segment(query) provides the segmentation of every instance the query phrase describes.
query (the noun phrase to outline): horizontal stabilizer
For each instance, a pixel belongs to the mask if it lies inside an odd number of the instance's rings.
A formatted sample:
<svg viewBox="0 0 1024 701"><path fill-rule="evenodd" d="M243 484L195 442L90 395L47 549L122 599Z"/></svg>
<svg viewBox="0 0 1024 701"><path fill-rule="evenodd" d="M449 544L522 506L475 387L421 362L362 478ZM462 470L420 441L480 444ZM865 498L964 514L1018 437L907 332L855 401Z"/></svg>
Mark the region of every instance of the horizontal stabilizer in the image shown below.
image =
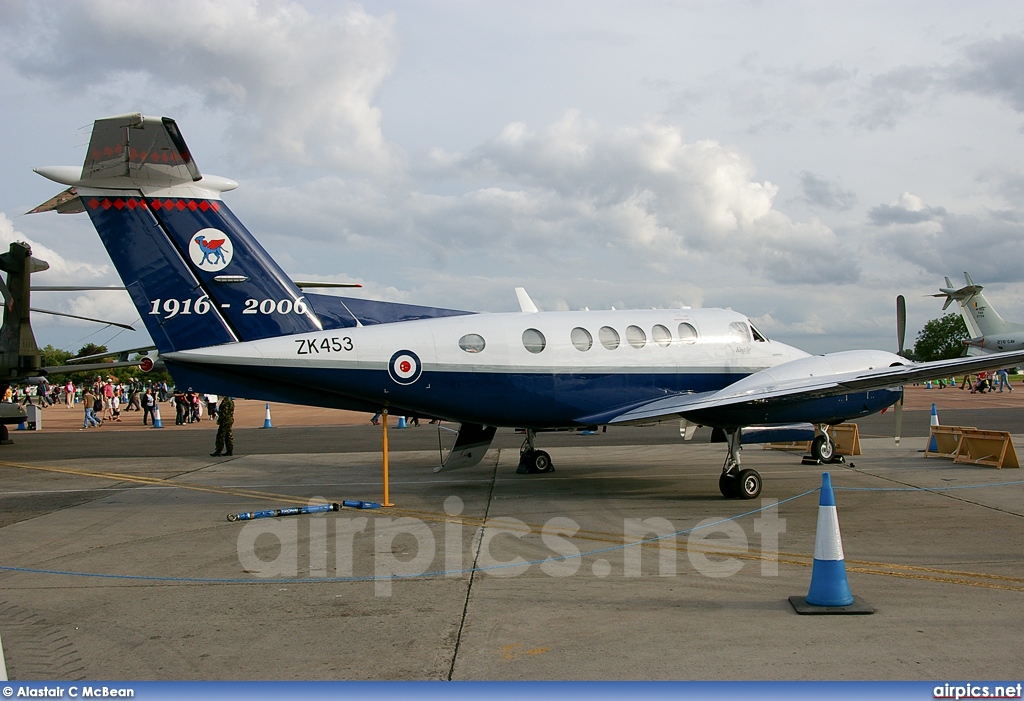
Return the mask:
<svg viewBox="0 0 1024 701"><path fill-rule="evenodd" d="M202 178L174 121L168 118L148 117L135 113L95 121L82 173L82 182L128 177L137 184L147 181L164 186L195 182ZM159 123L163 128L146 128L147 124Z"/></svg>
<svg viewBox="0 0 1024 701"><path fill-rule="evenodd" d="M28 214L33 214L51 211L55 211L61 214L75 214L84 212L85 209L78 195L76 187L69 187L68 189L51 198L45 202L28 212Z"/></svg>

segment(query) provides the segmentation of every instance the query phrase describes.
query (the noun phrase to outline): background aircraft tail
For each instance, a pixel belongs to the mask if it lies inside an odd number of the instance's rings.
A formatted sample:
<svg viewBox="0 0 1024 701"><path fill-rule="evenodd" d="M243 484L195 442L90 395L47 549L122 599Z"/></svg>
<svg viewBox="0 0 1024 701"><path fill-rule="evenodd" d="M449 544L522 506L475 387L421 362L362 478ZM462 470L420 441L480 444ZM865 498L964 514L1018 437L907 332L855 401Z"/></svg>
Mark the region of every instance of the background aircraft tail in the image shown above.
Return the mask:
<svg viewBox="0 0 1024 701"><path fill-rule="evenodd" d="M1005 321L988 302L983 293L983 287L974 283L969 274L964 272L966 286L955 289L949 277L945 278L946 285L933 297L946 297L943 310L948 308L953 301L957 302L962 317L967 327L972 343L980 343L987 337L992 337L1020 330L1020 326Z"/></svg>
<svg viewBox="0 0 1024 701"><path fill-rule="evenodd" d="M96 120L83 169L57 167L36 169L41 175L72 187L33 211L87 212L160 353L232 342L321 330L324 326L299 289L224 204L219 194L238 185L231 180L200 174L173 120L132 114Z"/></svg>

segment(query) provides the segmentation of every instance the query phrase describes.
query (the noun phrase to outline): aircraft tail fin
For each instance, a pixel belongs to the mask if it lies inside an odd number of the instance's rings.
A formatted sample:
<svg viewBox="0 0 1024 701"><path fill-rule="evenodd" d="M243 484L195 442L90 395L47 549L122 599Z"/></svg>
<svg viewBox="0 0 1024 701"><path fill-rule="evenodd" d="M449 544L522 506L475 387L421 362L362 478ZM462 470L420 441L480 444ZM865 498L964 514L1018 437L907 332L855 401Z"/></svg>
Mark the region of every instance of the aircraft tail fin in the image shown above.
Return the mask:
<svg viewBox="0 0 1024 701"><path fill-rule="evenodd" d="M939 293L931 296L938 297L945 297L944 310L949 307L952 302L956 301L971 338L976 339L1001 334L1017 328L1004 320L988 302L983 293L983 287L974 283L969 274L964 272L966 285L958 289L954 287L949 277L945 277L946 287L940 289Z"/></svg>
<svg viewBox="0 0 1024 701"><path fill-rule="evenodd" d="M320 330L323 325L298 288L221 200L221 193L237 186L237 182L200 173L173 119L129 114L96 120L83 168L55 167L35 169L41 175L71 188L32 211L87 212L160 353Z"/></svg>

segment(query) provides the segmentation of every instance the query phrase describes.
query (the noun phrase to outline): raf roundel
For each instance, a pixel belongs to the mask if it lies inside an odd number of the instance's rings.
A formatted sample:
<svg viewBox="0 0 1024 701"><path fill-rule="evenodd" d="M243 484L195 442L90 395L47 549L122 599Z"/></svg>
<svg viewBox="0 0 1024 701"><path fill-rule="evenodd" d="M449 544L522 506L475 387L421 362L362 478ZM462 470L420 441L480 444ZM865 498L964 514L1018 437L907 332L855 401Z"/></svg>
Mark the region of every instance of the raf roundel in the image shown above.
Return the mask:
<svg viewBox="0 0 1024 701"><path fill-rule="evenodd" d="M408 385L417 381L422 373L422 364L419 358L414 352L407 350L400 350L393 355L389 362L388 371L392 380L401 385Z"/></svg>
<svg viewBox="0 0 1024 701"><path fill-rule="evenodd" d="M223 270L231 261L233 254L233 245L228 235L218 229L206 228L192 236L189 246L189 255L195 266L206 272L217 272Z"/></svg>

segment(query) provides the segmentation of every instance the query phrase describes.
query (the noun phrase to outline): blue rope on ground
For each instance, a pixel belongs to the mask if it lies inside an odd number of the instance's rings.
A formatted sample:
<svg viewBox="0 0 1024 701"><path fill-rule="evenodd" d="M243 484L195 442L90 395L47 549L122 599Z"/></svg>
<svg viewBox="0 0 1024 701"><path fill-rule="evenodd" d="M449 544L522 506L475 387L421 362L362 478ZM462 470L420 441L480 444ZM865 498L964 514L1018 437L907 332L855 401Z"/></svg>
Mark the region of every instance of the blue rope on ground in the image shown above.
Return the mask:
<svg viewBox="0 0 1024 701"><path fill-rule="evenodd" d="M278 578L255 579L170 577L139 575L124 575L24 568L0 565L0 571L5 571L38 574L101 578L120 580L207 584L285 584L347 582L366 582L390 580L427 578L528 566L580 558L646 544L709 528L727 522L741 519L818 492L819 487L768 505L710 523L647 539L570 555L548 557L540 560L508 563L457 570L435 571L410 575L397 574L389 576Z"/></svg>
<svg viewBox="0 0 1024 701"><path fill-rule="evenodd" d="M656 542L748 517L819 492L818 487L759 508L703 525L681 530L670 534L570 555L548 557L544 559L454 570L436 571L417 574L395 574L391 576L275 578L258 579L228 578L206 578L111 574L39 569L0 565L0 571L109 579L129 581L147 581L173 583L202 584L287 584L345 582L371 582L375 581L428 578L497 570L515 567L525 567L592 556ZM930 488L920 487L865 488L857 487L833 487L834 490L853 491L895 492L919 491L930 492L999 487L1024 484L1024 480L1010 482Z"/></svg>

